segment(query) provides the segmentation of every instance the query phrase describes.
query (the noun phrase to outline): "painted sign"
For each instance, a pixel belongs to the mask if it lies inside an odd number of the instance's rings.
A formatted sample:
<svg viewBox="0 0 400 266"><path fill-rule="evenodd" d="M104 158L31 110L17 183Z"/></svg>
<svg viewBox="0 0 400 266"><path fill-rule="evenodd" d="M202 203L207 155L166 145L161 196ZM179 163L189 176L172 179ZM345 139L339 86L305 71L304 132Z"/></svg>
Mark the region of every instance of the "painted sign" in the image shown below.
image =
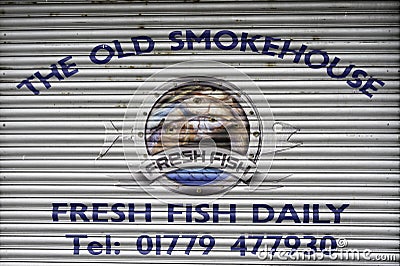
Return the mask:
<svg viewBox="0 0 400 266"><path fill-rule="evenodd" d="M230 3L197 1L189 3L102 1L91 3L72 1L2 2L0 25L2 29L0 101L1 130L0 153L1 180L0 251L2 265L120 265L125 264L306 265L398 265L399 261L399 75L399 3L392 1L335 2L235 1Z"/></svg>

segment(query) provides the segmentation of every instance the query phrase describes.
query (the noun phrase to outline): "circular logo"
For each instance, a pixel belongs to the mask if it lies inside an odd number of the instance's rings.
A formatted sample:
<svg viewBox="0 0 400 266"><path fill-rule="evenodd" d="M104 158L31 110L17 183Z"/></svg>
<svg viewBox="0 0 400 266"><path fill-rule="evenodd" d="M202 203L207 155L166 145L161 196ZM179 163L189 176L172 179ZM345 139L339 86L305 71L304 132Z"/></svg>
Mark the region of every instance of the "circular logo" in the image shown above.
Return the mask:
<svg viewBox="0 0 400 266"><path fill-rule="evenodd" d="M234 68L221 63L205 61L192 61L178 64L160 71L145 81L132 97L124 119L123 138L125 157L132 175L138 184L151 194L158 197L180 194L199 196L218 196L239 185L252 189L258 186L265 178L272 162L275 145L275 137L272 129L273 117L266 99L254 82L246 75Z"/></svg>

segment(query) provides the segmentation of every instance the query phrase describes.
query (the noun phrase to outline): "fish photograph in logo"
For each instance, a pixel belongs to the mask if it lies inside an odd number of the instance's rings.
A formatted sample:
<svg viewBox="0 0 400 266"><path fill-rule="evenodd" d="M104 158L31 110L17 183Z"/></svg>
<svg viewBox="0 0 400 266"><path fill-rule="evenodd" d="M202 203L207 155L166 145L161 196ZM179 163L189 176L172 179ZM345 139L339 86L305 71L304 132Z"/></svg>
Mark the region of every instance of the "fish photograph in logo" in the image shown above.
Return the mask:
<svg viewBox="0 0 400 266"><path fill-rule="evenodd" d="M253 81L242 72L225 64L209 61L189 61L173 65L158 72L145 81L130 100L124 120L124 132L128 133L123 138L126 159L132 174L137 182L145 187L152 184L165 188L170 192L206 196L220 193L228 190L239 183L252 187L260 184L264 178L257 170L258 163L261 161L264 173L268 172L273 158L275 146L274 121L267 100ZM163 79L167 76L169 80L159 86L154 87L154 81ZM241 81L240 88L235 84L237 80ZM258 109L256 103L263 103ZM142 162L137 158L143 158Z"/></svg>
<svg viewBox="0 0 400 266"><path fill-rule="evenodd" d="M399 3L395 1L201 1L24 1L2 1L0 19L1 35L0 130L0 260L2 265L170 265L227 265L399 265L399 112L399 66L400 58Z"/></svg>

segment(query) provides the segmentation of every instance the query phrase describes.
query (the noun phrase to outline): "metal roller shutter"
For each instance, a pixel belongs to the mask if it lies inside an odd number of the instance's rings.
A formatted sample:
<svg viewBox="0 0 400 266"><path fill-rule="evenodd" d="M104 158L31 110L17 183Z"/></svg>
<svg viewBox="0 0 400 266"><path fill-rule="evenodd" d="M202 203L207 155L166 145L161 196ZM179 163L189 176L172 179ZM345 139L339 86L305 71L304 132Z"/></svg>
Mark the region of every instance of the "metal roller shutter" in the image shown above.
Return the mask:
<svg viewBox="0 0 400 266"><path fill-rule="evenodd" d="M0 91L1 251L1 265L151 265L155 264L276 265L399 265L399 3L395 1L182 1L24 1L1 1ZM182 190L193 177L149 186L134 178L141 166L140 143L136 139L148 134L150 119L168 97L164 84L169 83L177 91L193 90L203 101L208 98L212 110L223 100L207 92L211 88L236 103L238 99L249 99L239 118L247 116L244 126L249 132L248 152L240 161L257 162L258 171L263 177L253 188L247 180L228 188L223 182L214 189L228 190L217 197L202 195L209 185L193 185L194 189ZM262 128L265 136L274 136L274 144L261 141ZM338 66L329 75L329 66L336 57ZM181 79L195 75L190 86ZM162 172L173 159L157 166ZM211 81L198 80L197 76L210 77ZM330 246L334 253L322 254ZM231 142L230 149L240 149ZM129 127L131 121L140 127ZM217 147L223 144L211 139ZM229 109L225 103L219 110ZM301 250L309 250L308 258ZM345 76L346 66L352 69ZM198 111L205 107L198 103Z"/></svg>

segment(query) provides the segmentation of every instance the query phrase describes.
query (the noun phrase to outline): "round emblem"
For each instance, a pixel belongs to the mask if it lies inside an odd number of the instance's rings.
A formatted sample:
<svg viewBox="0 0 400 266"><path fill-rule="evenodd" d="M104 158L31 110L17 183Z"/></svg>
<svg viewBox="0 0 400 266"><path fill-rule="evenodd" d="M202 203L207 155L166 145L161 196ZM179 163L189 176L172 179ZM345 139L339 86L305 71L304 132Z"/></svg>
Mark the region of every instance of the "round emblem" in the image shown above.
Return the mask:
<svg viewBox="0 0 400 266"><path fill-rule="evenodd" d="M180 194L199 196L218 196L241 184L250 188L256 187L264 180L272 161L275 144L275 137L272 129L273 119L268 103L258 87L248 76L234 68L221 63L204 61L192 61L178 64L160 71L144 82L131 98L124 120L123 134L125 157L132 175L138 184L151 194L158 197Z"/></svg>

